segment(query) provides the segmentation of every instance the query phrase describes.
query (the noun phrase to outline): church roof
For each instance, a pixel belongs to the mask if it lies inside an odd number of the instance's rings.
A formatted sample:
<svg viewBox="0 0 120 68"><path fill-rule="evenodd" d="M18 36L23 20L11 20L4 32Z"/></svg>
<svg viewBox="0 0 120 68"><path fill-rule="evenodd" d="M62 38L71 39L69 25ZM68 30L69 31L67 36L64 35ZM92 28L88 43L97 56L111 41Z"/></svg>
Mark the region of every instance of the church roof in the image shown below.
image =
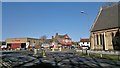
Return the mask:
<svg viewBox="0 0 120 68"><path fill-rule="evenodd" d="M117 12L120 12L120 4L114 4L114 5L103 8L101 8L98 14L98 16L97 16L95 21L91 29L92 32L102 30L114 28L116 28L120 27L120 22L118 18L120 18L120 13Z"/></svg>

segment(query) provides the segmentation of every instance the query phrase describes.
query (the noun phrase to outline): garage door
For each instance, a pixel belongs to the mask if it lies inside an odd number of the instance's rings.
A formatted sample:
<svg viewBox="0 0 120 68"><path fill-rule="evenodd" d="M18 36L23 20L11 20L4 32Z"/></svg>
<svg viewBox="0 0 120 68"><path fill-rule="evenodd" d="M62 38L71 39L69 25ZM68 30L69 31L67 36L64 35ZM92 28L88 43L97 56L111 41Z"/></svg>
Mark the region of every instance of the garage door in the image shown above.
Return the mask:
<svg viewBox="0 0 120 68"><path fill-rule="evenodd" d="M13 43L15 44L11 44L11 48L14 49L22 47L21 46L21 44L19 43Z"/></svg>

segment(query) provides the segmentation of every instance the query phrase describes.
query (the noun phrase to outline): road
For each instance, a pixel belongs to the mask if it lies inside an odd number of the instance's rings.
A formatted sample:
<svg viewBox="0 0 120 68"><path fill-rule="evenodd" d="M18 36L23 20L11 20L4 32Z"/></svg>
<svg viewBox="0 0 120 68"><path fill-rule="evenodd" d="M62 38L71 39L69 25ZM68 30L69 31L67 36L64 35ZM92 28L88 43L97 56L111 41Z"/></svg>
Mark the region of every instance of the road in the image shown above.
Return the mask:
<svg viewBox="0 0 120 68"><path fill-rule="evenodd" d="M120 61L105 59L100 59L93 57L85 56L81 56L72 51L62 52L56 51L58 52L48 52L46 53L46 57L42 57L42 55L40 51L37 55L33 55L34 53L30 51L22 51L20 52L15 52L7 53L7 52L2 54L2 56L0 58L3 60L1 61L0 62L0 66L2 66L2 68L8 67L9 68L35 68L41 67L48 68L120 68Z"/></svg>

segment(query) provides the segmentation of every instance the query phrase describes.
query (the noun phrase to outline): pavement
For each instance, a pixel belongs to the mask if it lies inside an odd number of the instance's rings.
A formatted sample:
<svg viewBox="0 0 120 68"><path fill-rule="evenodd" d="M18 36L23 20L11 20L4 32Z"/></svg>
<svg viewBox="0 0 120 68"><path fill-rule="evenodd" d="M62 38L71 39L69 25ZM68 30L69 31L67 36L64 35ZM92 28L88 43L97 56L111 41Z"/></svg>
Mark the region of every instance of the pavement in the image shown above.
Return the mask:
<svg viewBox="0 0 120 68"><path fill-rule="evenodd" d="M114 60L105 59L101 59L93 57L85 56L81 56L76 53L74 52L76 51L71 51L72 50L68 51L61 51L63 52L55 51L56 52L47 51L45 57L42 56L41 51L40 51L35 55L34 56L34 52L30 51L21 51L7 52L3 52L1 56L0 57L0 67L3 68L41 68L39 67L44 68L120 68L120 61Z"/></svg>

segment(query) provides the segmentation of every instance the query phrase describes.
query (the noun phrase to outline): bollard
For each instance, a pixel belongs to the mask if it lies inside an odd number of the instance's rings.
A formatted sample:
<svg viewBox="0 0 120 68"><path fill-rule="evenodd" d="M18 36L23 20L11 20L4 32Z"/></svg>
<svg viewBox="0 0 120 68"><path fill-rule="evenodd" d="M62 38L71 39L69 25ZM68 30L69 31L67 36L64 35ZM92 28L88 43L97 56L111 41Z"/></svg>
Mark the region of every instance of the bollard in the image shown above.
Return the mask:
<svg viewBox="0 0 120 68"><path fill-rule="evenodd" d="M44 55L46 55L45 51L44 49L42 53L43 57L47 57Z"/></svg>
<svg viewBox="0 0 120 68"><path fill-rule="evenodd" d="M85 51L86 55L88 54L87 49L85 49L86 53Z"/></svg>
<svg viewBox="0 0 120 68"><path fill-rule="evenodd" d="M101 53L100 55L101 59L103 56Z"/></svg>
<svg viewBox="0 0 120 68"><path fill-rule="evenodd" d="M83 48L82 50L82 55L83 53Z"/></svg>
<svg viewBox="0 0 120 68"><path fill-rule="evenodd" d="M37 49L34 49L34 53L36 56L37 53Z"/></svg>
<svg viewBox="0 0 120 68"><path fill-rule="evenodd" d="M88 51L88 55L89 57L89 53Z"/></svg>
<svg viewBox="0 0 120 68"><path fill-rule="evenodd" d="M61 51L61 47L60 46L59 51Z"/></svg>
<svg viewBox="0 0 120 68"><path fill-rule="evenodd" d="M52 51L54 51L54 48L52 48Z"/></svg>

